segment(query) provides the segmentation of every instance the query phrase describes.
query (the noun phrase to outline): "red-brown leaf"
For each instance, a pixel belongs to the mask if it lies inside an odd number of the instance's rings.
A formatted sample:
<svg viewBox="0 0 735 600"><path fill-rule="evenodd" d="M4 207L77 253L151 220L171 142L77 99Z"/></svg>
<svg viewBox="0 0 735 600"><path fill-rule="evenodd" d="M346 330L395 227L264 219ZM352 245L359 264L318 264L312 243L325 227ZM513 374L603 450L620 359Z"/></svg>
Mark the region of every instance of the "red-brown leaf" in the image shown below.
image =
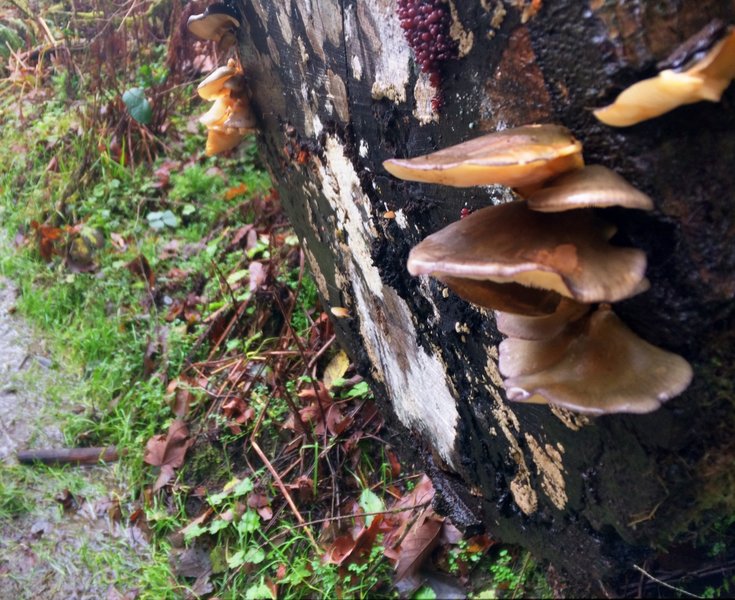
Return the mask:
<svg viewBox="0 0 735 600"><path fill-rule="evenodd" d="M410 530L403 540L398 550L398 560L395 566L396 570L396 580L400 580L413 575L417 572L439 542L439 534L442 528L442 520L429 508Z"/></svg>
<svg viewBox="0 0 735 600"><path fill-rule="evenodd" d="M155 436L147 442L143 460L149 465L161 467L161 473L153 488L153 492L157 491L167 483L173 476L175 469L183 465L186 453L192 442L189 438L189 430L184 420L176 419L171 424L167 433Z"/></svg>

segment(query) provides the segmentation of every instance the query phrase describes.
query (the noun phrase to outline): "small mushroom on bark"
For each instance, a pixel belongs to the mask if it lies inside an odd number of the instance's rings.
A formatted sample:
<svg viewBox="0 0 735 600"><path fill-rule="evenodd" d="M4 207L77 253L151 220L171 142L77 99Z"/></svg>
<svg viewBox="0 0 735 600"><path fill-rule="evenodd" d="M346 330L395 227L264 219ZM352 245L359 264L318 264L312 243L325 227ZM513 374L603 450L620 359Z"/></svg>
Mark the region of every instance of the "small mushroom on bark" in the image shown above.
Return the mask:
<svg viewBox="0 0 735 600"><path fill-rule="evenodd" d="M574 138L570 131L562 126L545 124L541 125L529 125L488 134L417 158L387 160L382 164L390 173L399 178L412 181L441 184L458 187L498 184L516 188L528 188L561 173L583 167L582 144Z"/></svg>
<svg viewBox="0 0 735 600"><path fill-rule="evenodd" d="M236 41L235 32L240 25L237 12L225 4L219 3L215 3L208 6L204 13L190 16L187 21L187 27L192 34L204 40L211 40L216 42L222 51L226 50Z"/></svg>
<svg viewBox="0 0 735 600"><path fill-rule="evenodd" d="M509 400L536 403L548 403L586 414L626 413L646 413L657 409L664 402L682 393L692 381L692 370L687 361L678 355L663 350L639 338L614 314L608 305L603 305L592 314L571 324L560 334L550 339L538 341L507 339L500 344L499 370L505 379L506 394Z"/></svg>
<svg viewBox="0 0 735 600"><path fill-rule="evenodd" d="M545 214L530 210L524 200L483 208L429 236L410 251L407 270L413 275L431 275L450 284L453 280L487 281L503 284L514 283L543 290L549 290L582 303L613 302L632 296L645 288L646 255L638 249L616 247L607 243L615 231L614 227L596 217L590 209ZM554 309L539 314L552 313Z"/></svg>
<svg viewBox="0 0 735 600"><path fill-rule="evenodd" d="M591 207L603 208L613 206L644 210L652 210L654 206L650 197L635 188L615 172L601 165L591 165L562 175L547 183L540 189L529 196L527 200L529 209L544 212L557 212L580 208Z"/></svg>
<svg viewBox="0 0 735 600"><path fill-rule="evenodd" d="M629 126L661 115L679 106L706 100L715 102L719 101L724 91L735 76L735 28L720 28L724 35L702 56L703 51L700 46L691 42L687 44L688 50L694 50L692 60L683 64L678 50L672 58L673 68L664 69L655 77L644 80L632 85L621 93L612 104L594 111L595 116L605 124L618 127ZM701 39L702 31L694 36L695 41ZM706 27L704 32L712 34Z"/></svg>

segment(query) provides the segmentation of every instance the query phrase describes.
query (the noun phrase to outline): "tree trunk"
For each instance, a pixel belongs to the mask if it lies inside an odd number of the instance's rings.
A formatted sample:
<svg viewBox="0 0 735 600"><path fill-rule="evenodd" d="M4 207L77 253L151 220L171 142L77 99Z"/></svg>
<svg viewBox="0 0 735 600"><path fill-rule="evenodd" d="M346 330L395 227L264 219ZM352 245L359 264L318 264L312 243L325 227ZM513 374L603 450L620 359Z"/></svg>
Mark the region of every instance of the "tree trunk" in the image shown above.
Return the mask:
<svg viewBox="0 0 735 600"><path fill-rule="evenodd" d="M458 57L444 64L439 110L429 78L420 72L398 21L395 0L238 0L244 18L239 49L260 123L259 140L264 157L302 244L326 307L346 307L350 316L334 320L339 338L397 420L415 436L406 443L426 449L445 512L466 529L485 527L504 542L521 544L553 565L570 593L624 593L624 574L660 551L689 541L735 509L733 388L735 260L735 89L731 86L720 103L701 102L629 128L615 129L597 122L590 109L608 104L625 87L656 72L655 64L715 17L735 22L735 3L729 0L589 0L448 0ZM508 197L509 192L499 187L458 189L397 181L381 167L385 158L421 155L487 132L535 122L563 123L583 142L586 162L607 165L654 199L655 212L609 210L622 235L620 242L646 251L651 290L615 305L614 310L641 338L684 357L694 366L694 381L686 392L649 415L614 415L591 419L547 406L511 404L506 400L497 365L499 336L491 313L464 302L432 279L410 277L405 267L409 249L430 233L459 218L462 208L475 209Z"/></svg>

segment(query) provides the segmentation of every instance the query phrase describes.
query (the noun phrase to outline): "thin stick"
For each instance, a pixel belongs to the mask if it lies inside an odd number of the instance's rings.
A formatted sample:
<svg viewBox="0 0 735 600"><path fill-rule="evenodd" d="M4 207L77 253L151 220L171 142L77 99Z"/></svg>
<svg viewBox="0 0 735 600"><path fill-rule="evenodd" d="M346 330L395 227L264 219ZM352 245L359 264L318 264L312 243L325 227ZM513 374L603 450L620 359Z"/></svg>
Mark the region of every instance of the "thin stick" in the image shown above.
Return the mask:
<svg viewBox="0 0 735 600"><path fill-rule="evenodd" d="M31 464L35 462L39 462L45 464L95 464L101 462L110 462L118 460L118 450L113 446L109 447L92 447L70 448L40 449L17 451L17 458L20 464Z"/></svg>
<svg viewBox="0 0 735 600"><path fill-rule="evenodd" d="M703 598L703 597L686 591L671 585L653 576L646 571L638 565L634 564L633 568L638 571L646 577L652 581L669 589L693 598Z"/></svg>
<svg viewBox="0 0 735 600"><path fill-rule="evenodd" d="M338 515L310 521L298 524L297 526L307 526L329 522L359 517L383 515L390 514L394 514L420 508L427 508L431 502L429 499L429 501L419 504L407 507L399 508L382 511L344 515Z"/></svg>
<svg viewBox="0 0 735 600"><path fill-rule="evenodd" d="M305 527L305 533L318 553L322 551L313 536L310 529L306 524L306 522L300 513L282 480L264 453L255 440L251 439L251 445L273 477L276 484L289 505L293 513L300 525Z"/></svg>

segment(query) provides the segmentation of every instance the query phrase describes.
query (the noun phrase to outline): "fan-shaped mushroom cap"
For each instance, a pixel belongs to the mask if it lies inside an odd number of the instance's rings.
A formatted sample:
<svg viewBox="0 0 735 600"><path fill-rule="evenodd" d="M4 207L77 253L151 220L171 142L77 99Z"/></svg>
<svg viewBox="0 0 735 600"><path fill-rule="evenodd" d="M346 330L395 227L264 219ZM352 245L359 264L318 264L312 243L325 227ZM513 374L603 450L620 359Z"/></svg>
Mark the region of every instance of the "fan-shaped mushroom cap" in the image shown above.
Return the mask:
<svg viewBox="0 0 735 600"><path fill-rule="evenodd" d="M427 155L409 159L390 159L383 163L385 169L398 178L428 183L435 183L459 187L495 184L526 188L566 171L583 167L582 146L565 127L555 125L530 125L522 127L491 133Z"/></svg>
<svg viewBox="0 0 735 600"><path fill-rule="evenodd" d="M496 323L498 331L511 338L527 340L546 340L556 336L566 328L568 324L579 319L589 312L591 306L566 298L562 298L554 312L548 315L530 316L502 311L495 311Z"/></svg>
<svg viewBox="0 0 735 600"><path fill-rule="evenodd" d="M678 72L672 69L665 69L655 77L641 81L624 90L612 104L594 111L595 116L605 124L619 127L632 125L661 115L679 106L706 100L717 102L735 76L735 29L731 29L702 59L682 72Z"/></svg>
<svg viewBox="0 0 735 600"><path fill-rule="evenodd" d="M190 16L187 21L187 26L190 32L201 39L208 40L213 40L219 42L225 34L229 33L238 28L240 24L235 11L221 3L215 3L208 6L204 13Z"/></svg>
<svg viewBox="0 0 735 600"><path fill-rule="evenodd" d="M228 80L238 74L236 67L228 63L228 65L219 67L213 71L198 85L197 90L200 97L205 100L214 100L223 93L224 87Z"/></svg>
<svg viewBox="0 0 735 600"><path fill-rule="evenodd" d="M653 210L653 203L650 197L635 188L615 172L601 165L592 165L559 176L528 197L528 207L534 210L544 212L556 212L587 207L599 207L620 206L634 209Z"/></svg>
<svg viewBox="0 0 735 600"><path fill-rule="evenodd" d="M505 340L500 347L500 373L517 373L505 380L507 399L522 402L539 402L544 400L574 411L590 414L599 414L625 412L644 413L656 410L664 402L682 393L692 380L692 368L682 357L656 347L638 337L612 312L609 306L601 306L598 310L555 338L543 341ZM530 354L530 361L525 368L516 367L516 363Z"/></svg>
<svg viewBox="0 0 735 600"><path fill-rule="evenodd" d="M225 130L217 128L210 128L208 133L205 151L206 156L212 156L236 147L243 139L243 135L236 130Z"/></svg>
<svg viewBox="0 0 735 600"><path fill-rule="evenodd" d="M519 284L535 288L550 290L583 303L618 301L640 292L646 266L646 255L638 249L614 247L606 243L614 233L614 227L597 218L590 209L545 214L530 210L523 200L502 205L484 208L432 234L411 250L408 260L408 271L414 275L427 274L443 280L447 277Z"/></svg>
<svg viewBox="0 0 735 600"><path fill-rule="evenodd" d="M227 116L233 101L227 95L222 95L217 97L208 111L198 119L205 127L210 128L223 123Z"/></svg>

